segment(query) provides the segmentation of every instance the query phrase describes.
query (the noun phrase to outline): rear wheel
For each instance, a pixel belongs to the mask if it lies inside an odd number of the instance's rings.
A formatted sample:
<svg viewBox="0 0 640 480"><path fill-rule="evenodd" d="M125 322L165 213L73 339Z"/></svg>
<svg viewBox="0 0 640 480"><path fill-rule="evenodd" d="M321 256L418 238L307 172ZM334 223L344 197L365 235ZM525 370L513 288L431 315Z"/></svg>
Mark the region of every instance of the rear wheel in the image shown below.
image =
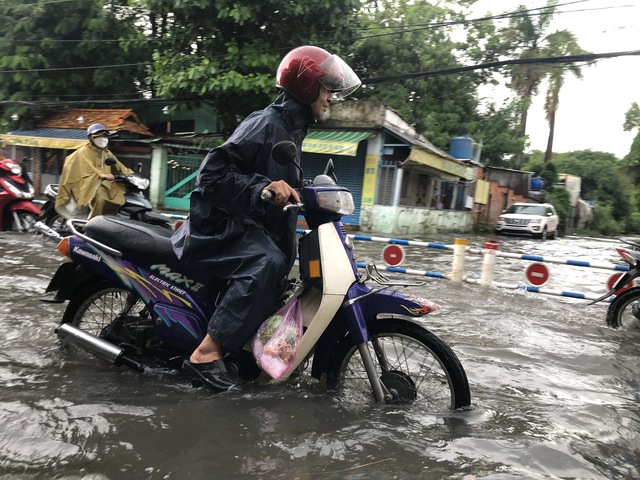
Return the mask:
<svg viewBox="0 0 640 480"><path fill-rule="evenodd" d="M466 374L458 358L448 345L433 333L410 321L395 318L393 319L377 319L367 323L373 347L371 352L382 383L393 396L391 403L422 402L430 411L441 412L470 406L470 391ZM328 386L341 388L350 399L359 402L373 399L371 386L360 353L348 335L341 342L333 356L327 375Z"/></svg>
<svg viewBox="0 0 640 480"><path fill-rule="evenodd" d="M622 327L629 328L640 328L640 287L633 287L623 292L614 299L607 310L606 321L609 327L616 328Z"/></svg>
<svg viewBox="0 0 640 480"><path fill-rule="evenodd" d="M142 322L146 314L145 305L136 294L107 282L99 282L89 286L75 295L71 299L65 311L61 324L68 323L75 327L85 331L90 334L100 337L105 337L117 319L138 317Z"/></svg>

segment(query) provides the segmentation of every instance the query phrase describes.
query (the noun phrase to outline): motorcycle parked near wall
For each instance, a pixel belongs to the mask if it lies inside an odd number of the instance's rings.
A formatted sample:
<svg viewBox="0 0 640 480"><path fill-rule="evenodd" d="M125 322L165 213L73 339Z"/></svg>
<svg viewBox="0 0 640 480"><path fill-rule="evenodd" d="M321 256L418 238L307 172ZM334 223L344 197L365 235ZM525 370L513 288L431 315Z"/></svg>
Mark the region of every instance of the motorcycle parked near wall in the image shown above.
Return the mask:
<svg viewBox="0 0 640 480"><path fill-rule="evenodd" d="M621 247L616 247L616 251L627 264L630 269L619 277L609 292L590 303L593 304L599 302L615 295L608 308L606 318L607 325L613 328L636 326L640 327L640 286L633 286L633 280L640 276L640 244L635 242L623 241L634 249L629 249Z"/></svg>
<svg viewBox="0 0 640 480"><path fill-rule="evenodd" d="M299 279L290 286L286 301L301 300L304 327L293 362L280 380L309 367L311 375L350 394L346 398L383 403L423 402L431 409L442 411L467 407L470 403L470 391L465 371L452 349L441 339L423 326L425 319L416 320L437 309L438 305L414 295L405 295L392 288L423 284L389 281L369 265L365 276L359 274L353 253L353 246L340 221L343 215L352 213L354 206L350 191L338 185L330 159L325 173L300 186L301 203L284 207L292 216L303 212L310 230L299 239ZM178 368L206 335L208 320L216 307L215 299L226 287L195 264L181 263L173 253L169 230L107 214L88 221L70 220L72 235L63 239L57 249L69 258L58 269L46 290L57 294L51 301L69 301L57 331L59 338L113 363L143 370L150 361ZM260 372L252 353L248 350L231 358L245 379L254 381ZM295 162L296 148L292 142L281 142L274 147L273 156L278 162Z"/></svg>
<svg viewBox="0 0 640 480"><path fill-rule="evenodd" d="M37 218L42 212L31 202L34 199L35 191L33 183L26 170L21 164L14 160L10 159L2 159L0 162L0 231L11 230L26 232L32 231Z"/></svg>
<svg viewBox="0 0 640 480"><path fill-rule="evenodd" d="M171 228L173 221L162 214L152 211L152 205L142 192L149 187L149 180L136 173L123 174L118 170L114 175L114 182L122 183L126 188L124 205L120 209L118 213L132 219L151 224ZM37 218L40 223L36 224L36 230L51 237L50 228L59 234L69 233L66 226L67 219L60 215L55 209L55 201L59 184L50 184L44 189L47 200L41 209L43 213ZM117 165L115 159L109 158L104 161L109 166ZM87 209L77 217L86 219L91 212ZM141 171L141 164L137 169ZM45 228L43 224L50 229Z"/></svg>

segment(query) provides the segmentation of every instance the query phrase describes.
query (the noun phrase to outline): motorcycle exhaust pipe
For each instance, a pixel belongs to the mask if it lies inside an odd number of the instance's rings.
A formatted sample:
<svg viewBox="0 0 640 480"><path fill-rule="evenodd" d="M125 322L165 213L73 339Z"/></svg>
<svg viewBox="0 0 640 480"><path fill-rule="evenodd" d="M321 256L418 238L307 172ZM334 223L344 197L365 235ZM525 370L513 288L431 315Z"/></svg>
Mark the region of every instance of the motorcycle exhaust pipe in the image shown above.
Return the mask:
<svg viewBox="0 0 640 480"><path fill-rule="evenodd" d="M124 365L140 372L144 372L145 368L144 365L125 355L125 350L106 340L95 336L70 325L65 323L57 327L55 331L60 339L77 346L90 353L104 360L111 362L116 366Z"/></svg>
<svg viewBox="0 0 640 480"><path fill-rule="evenodd" d="M58 241L62 240L64 238L60 234L51 228L41 221L39 221L34 224L33 228L38 232L51 239Z"/></svg>

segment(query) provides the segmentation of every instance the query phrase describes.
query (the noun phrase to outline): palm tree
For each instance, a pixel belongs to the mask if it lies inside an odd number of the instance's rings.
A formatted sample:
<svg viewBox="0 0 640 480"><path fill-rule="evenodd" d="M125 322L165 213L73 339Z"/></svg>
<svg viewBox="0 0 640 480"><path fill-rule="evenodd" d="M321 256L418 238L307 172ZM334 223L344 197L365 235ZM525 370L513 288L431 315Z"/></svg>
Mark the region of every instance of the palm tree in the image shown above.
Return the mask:
<svg viewBox="0 0 640 480"><path fill-rule="evenodd" d="M532 62L507 67L506 73L510 79L508 86L514 91L521 100L520 127L520 134L523 138L526 134L527 118L533 95L537 94L541 83L549 73L549 65L535 63L535 59L543 57L546 52L549 38L547 31L553 18L558 0L548 0L547 5L534 15L525 6L521 5L517 8L515 15L511 17L508 26L500 31L503 52L522 60L532 60ZM516 153L516 166L521 166L523 162L523 151Z"/></svg>
<svg viewBox="0 0 640 480"><path fill-rule="evenodd" d="M564 83L565 76L568 70L578 78L582 78L581 67L575 64L559 66L551 66L548 71L549 85L546 94L544 107L547 120L549 124L549 133L546 151L545 150L544 162L549 162L552 157L552 153L555 125L555 119L559 104L559 93ZM552 57L561 56L585 54L586 52L580 48L574 35L570 32L566 30L557 31L547 36L547 44L544 50L544 56Z"/></svg>

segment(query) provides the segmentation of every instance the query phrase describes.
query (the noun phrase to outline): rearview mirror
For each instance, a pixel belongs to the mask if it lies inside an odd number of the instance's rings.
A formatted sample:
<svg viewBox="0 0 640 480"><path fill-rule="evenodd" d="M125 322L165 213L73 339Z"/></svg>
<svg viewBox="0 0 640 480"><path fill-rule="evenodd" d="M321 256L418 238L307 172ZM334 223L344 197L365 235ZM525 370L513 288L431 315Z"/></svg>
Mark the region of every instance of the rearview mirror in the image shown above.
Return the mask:
<svg viewBox="0 0 640 480"><path fill-rule="evenodd" d="M275 144L272 149L272 156L277 163L281 165L286 165L293 163L300 173L299 181L301 181L304 174L302 168L296 159L298 152L297 146L292 141L284 140Z"/></svg>
<svg viewBox="0 0 640 480"><path fill-rule="evenodd" d="M292 162L295 162L298 151L296 145L291 141L284 140L286 141L281 141L275 144L272 150L272 156L276 162L282 165L286 165Z"/></svg>

